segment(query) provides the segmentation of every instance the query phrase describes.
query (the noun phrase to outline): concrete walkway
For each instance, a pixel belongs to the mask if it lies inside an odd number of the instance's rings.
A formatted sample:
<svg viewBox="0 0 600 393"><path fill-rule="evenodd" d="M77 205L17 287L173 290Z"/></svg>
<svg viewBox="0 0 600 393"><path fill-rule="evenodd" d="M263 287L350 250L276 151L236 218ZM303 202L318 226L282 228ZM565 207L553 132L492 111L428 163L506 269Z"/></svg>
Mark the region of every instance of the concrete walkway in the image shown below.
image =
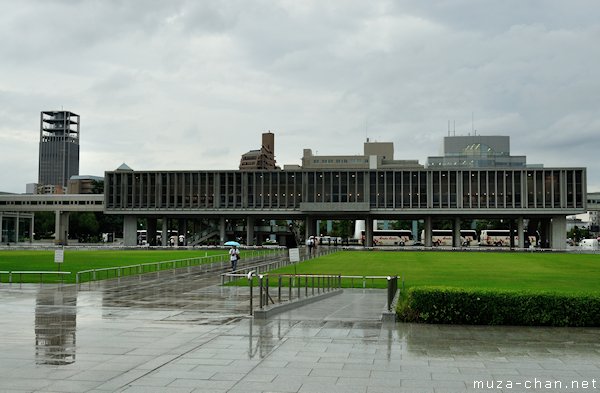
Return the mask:
<svg viewBox="0 0 600 393"><path fill-rule="evenodd" d="M600 329L550 328L382 324L380 319L385 303L385 292L374 290L346 290L343 294L278 316L263 323L248 317L248 291L244 288L221 288L215 275L187 274L124 280L77 290L73 287L54 288L29 285L22 288L0 285L0 392L322 392L367 393L390 392L587 392L600 390Z"/></svg>

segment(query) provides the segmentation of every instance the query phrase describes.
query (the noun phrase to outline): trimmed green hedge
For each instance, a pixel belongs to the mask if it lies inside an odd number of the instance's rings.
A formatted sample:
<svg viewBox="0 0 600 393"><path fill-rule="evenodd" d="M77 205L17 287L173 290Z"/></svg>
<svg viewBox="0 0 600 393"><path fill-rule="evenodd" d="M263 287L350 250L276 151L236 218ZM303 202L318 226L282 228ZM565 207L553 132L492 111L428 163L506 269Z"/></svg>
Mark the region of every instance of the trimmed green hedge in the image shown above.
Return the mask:
<svg viewBox="0 0 600 393"><path fill-rule="evenodd" d="M454 324L499 325L549 326L600 326L600 296L583 294L579 295L569 295L546 292L509 291L474 289L466 289L443 287L413 287L408 290L407 296L398 304L397 311L400 321L410 322Z"/></svg>

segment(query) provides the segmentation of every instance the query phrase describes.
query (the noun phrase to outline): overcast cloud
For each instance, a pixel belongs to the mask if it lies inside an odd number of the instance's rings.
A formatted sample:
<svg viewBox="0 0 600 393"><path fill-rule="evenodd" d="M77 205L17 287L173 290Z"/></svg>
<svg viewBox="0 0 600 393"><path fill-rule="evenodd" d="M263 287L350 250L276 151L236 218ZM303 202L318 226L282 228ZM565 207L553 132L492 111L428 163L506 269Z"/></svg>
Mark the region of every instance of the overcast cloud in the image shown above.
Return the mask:
<svg viewBox="0 0 600 393"><path fill-rule="evenodd" d="M279 164L299 164L303 147L324 154L361 154L364 138L394 142L396 159L417 159L424 164L428 156L438 155L450 121L456 124L456 135L468 135L474 127L480 135L510 135L512 155L527 155L528 163L555 166L588 167L588 191L600 191L599 151L600 123L600 1L578 1L346 1L211 1L173 0L106 1L0 0L0 191L25 192L25 183L37 182L39 117L41 110L70 110L82 116L80 174L101 175L125 162L135 170L188 169L237 169L241 153L260 147L260 133L270 130L276 133L276 159Z"/></svg>

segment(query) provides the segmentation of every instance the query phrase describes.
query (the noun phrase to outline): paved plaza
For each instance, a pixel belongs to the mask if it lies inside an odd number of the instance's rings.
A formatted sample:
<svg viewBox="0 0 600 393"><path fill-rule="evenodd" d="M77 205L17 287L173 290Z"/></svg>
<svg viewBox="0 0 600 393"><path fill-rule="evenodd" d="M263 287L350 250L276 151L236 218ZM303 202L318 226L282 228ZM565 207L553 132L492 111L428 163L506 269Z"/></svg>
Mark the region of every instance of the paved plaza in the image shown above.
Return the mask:
<svg viewBox="0 0 600 393"><path fill-rule="evenodd" d="M0 285L0 392L228 392L368 393L429 392L587 392L600 391L600 328L545 328L390 324L380 322L386 300L385 291L355 289L263 321L254 320L248 316L249 297L247 288L220 287L216 273L184 273L176 275L165 274L85 286L77 290L74 286Z"/></svg>

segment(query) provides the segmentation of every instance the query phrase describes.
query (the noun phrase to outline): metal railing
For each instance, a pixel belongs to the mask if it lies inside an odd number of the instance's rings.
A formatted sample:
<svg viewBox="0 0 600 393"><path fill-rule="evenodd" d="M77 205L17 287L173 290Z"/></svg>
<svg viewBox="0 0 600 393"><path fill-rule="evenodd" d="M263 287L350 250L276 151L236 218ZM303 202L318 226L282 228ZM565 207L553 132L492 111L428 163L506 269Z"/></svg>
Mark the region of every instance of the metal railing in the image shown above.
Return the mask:
<svg viewBox="0 0 600 393"><path fill-rule="evenodd" d="M13 284L14 280L13 279L14 276L18 276L18 283L21 284L23 283L23 275L39 275L40 278L39 283L40 285L44 283L44 276L51 275L56 275L59 283L63 283L64 279L63 278L67 275L71 275L71 272L61 271L0 271L0 283L2 283L1 279L2 275L8 275L8 284Z"/></svg>
<svg viewBox="0 0 600 393"><path fill-rule="evenodd" d="M295 274L280 274L272 275L249 272L247 276L249 287L249 313L253 316L254 302L254 284L255 278L257 279L259 307L262 310L270 304L278 304L289 302L319 295L341 289L341 275L317 275ZM276 291L276 295L272 296L273 291ZM272 282L276 280L276 285ZM270 281L271 277L275 279Z"/></svg>
<svg viewBox="0 0 600 393"><path fill-rule="evenodd" d="M175 274L177 269L190 269L198 266L206 271L222 270L229 266L229 254L219 254L210 256L182 259L114 267L84 270L80 271L76 273L76 284L80 287L82 283L87 282L89 283L101 280L110 279L118 279L122 277L152 273L161 274L161 272ZM248 261L259 260L271 256L280 258L284 250L243 250L242 257Z"/></svg>
<svg viewBox="0 0 600 393"><path fill-rule="evenodd" d="M280 258L275 260L256 265L249 265L246 263L233 272L226 272L221 274L221 281L222 285L247 277L249 272L253 272L257 274L265 273L270 271L299 263L322 256L331 254L340 251L340 248L327 247L318 251L316 255L310 255L306 252L299 262L291 262L287 254L287 249L283 249L280 253L272 255Z"/></svg>

